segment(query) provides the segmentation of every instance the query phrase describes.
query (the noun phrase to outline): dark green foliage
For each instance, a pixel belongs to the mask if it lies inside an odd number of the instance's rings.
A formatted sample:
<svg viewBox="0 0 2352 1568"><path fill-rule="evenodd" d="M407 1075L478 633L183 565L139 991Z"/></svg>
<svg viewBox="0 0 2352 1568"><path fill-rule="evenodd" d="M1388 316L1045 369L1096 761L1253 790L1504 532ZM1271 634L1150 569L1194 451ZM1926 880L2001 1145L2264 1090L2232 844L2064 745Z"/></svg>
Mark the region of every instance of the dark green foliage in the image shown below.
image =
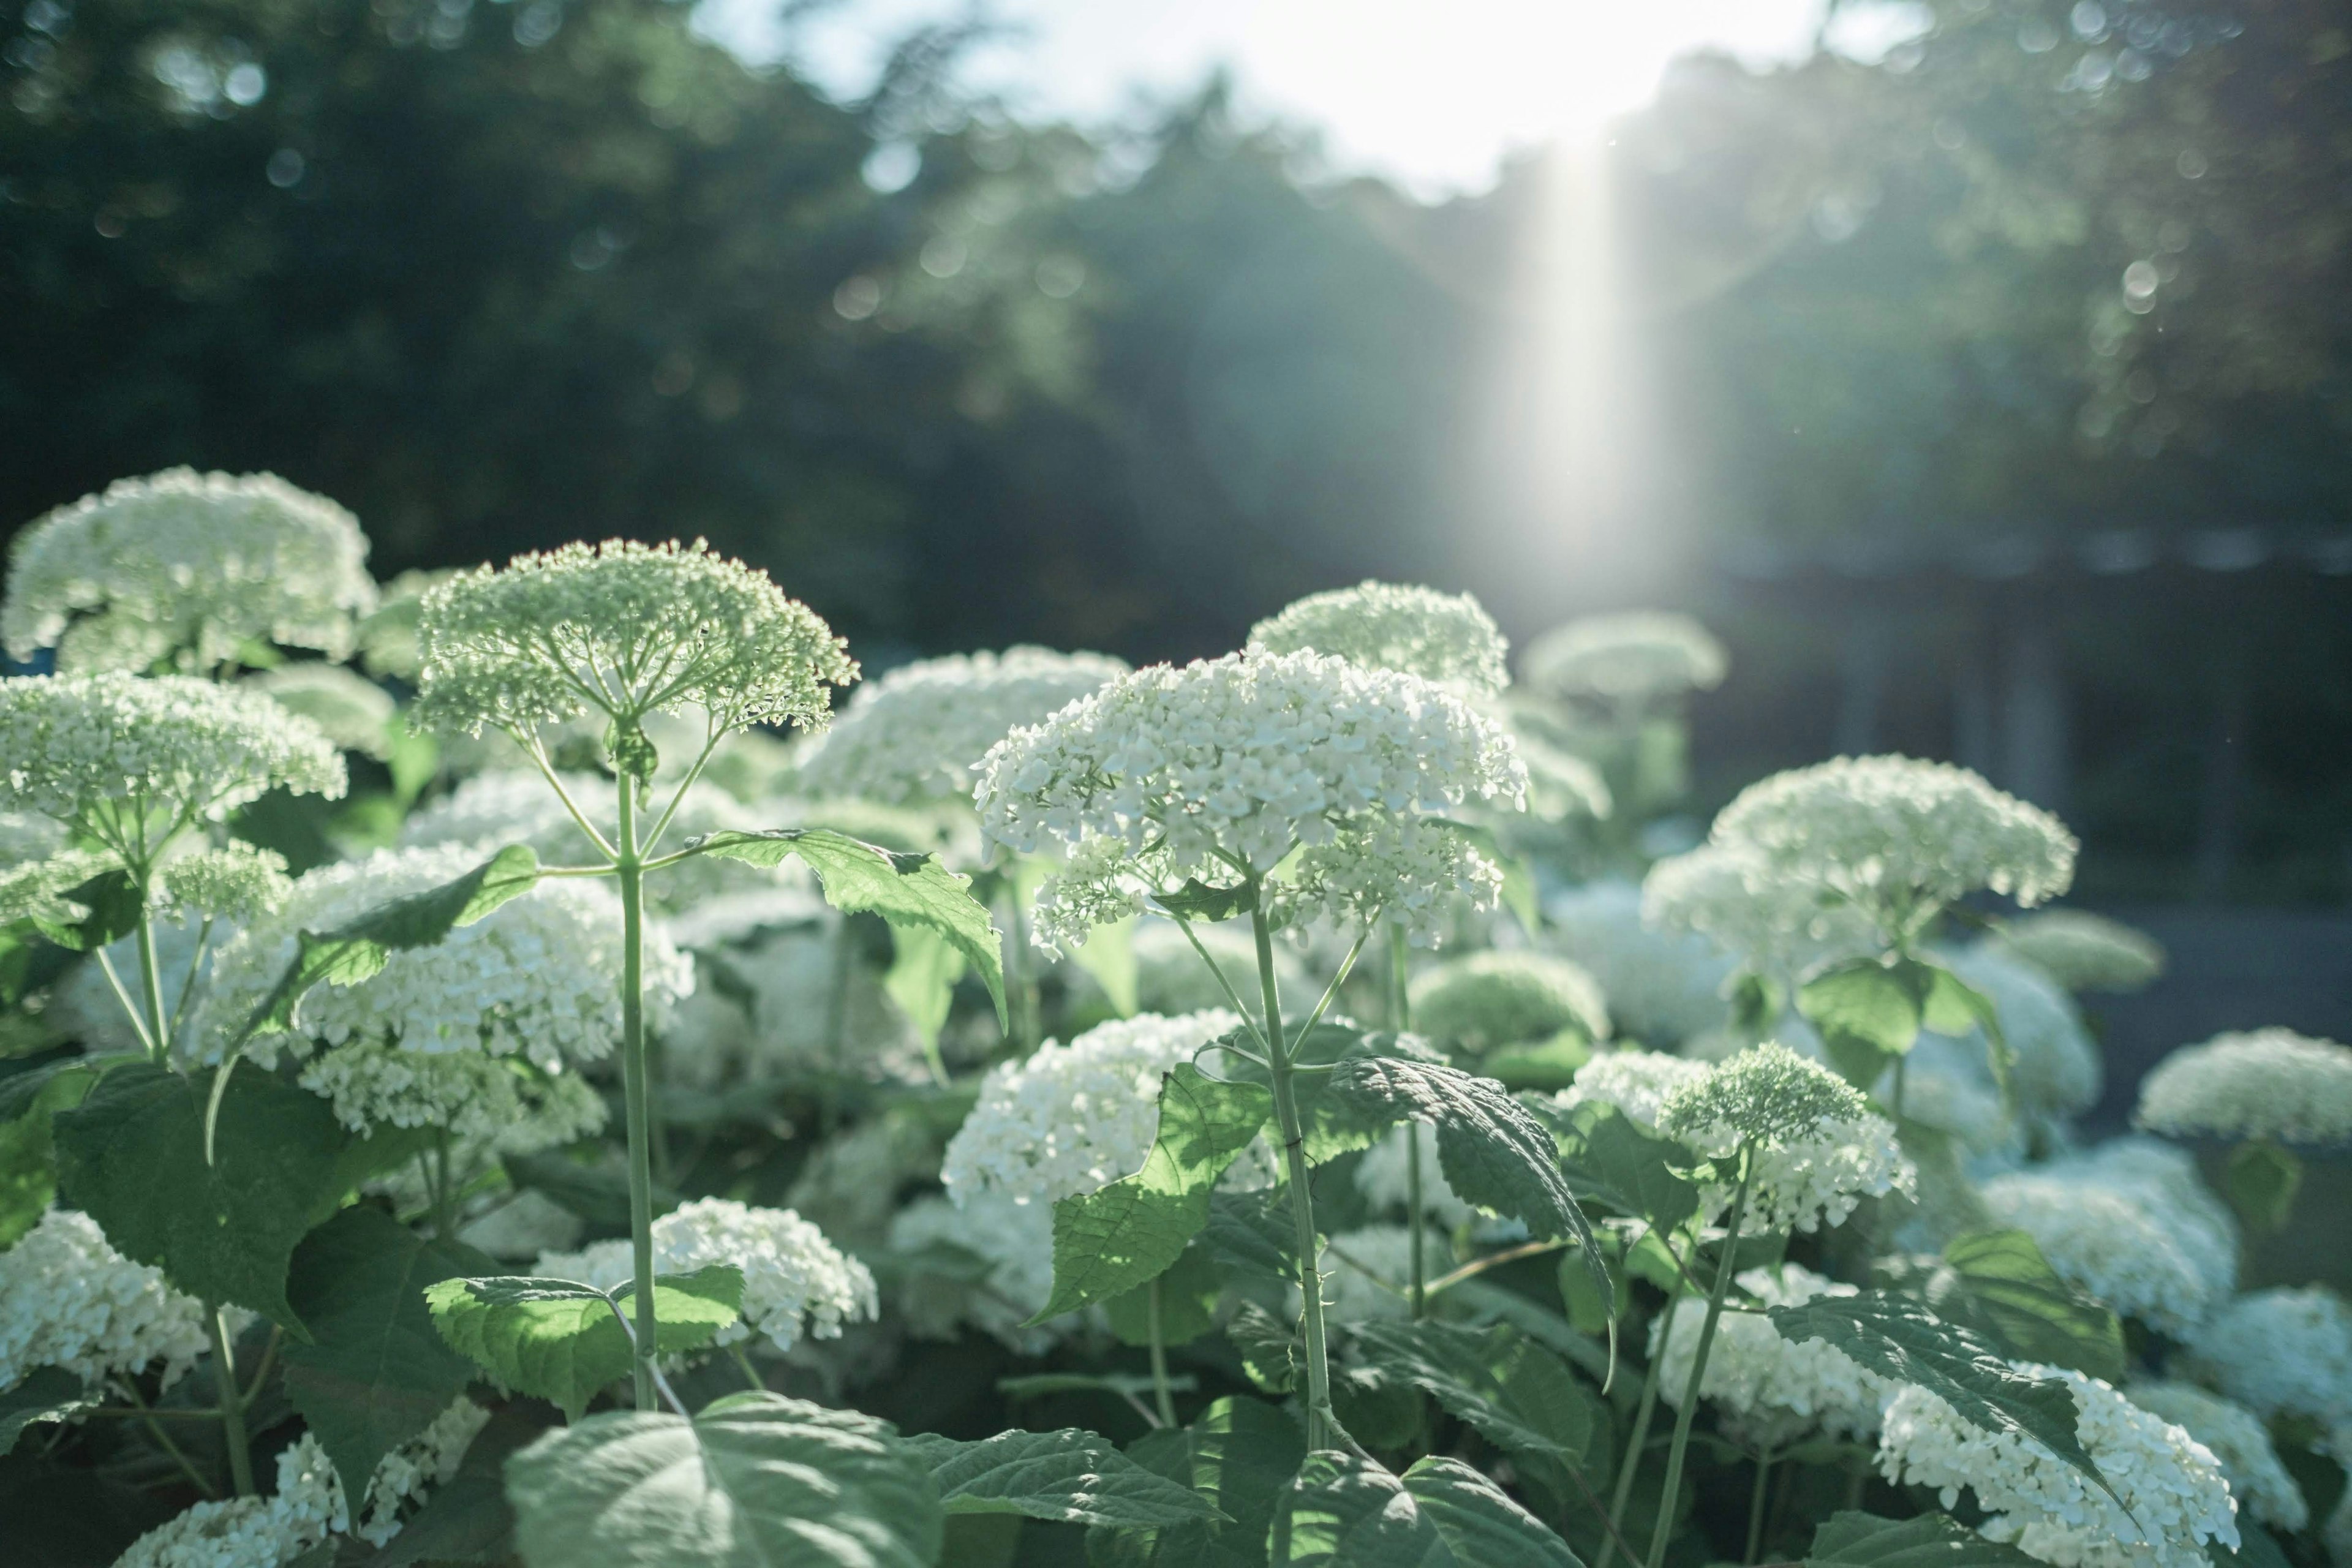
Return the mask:
<svg viewBox="0 0 2352 1568"><path fill-rule="evenodd" d="M978 1442L961 1442L937 1436L917 1435L902 1441L929 1469L941 1506L948 1514L1007 1513L1045 1520L1116 1528L1181 1526L1199 1520L1226 1522L1200 1491L1138 1465L1104 1438L1075 1428L1050 1432L1009 1431Z"/></svg>
<svg viewBox="0 0 2352 1568"><path fill-rule="evenodd" d="M633 1364L631 1331L622 1320L633 1311L634 1287L606 1293L576 1282L525 1277L495 1277L481 1279L444 1279L423 1291L434 1325L446 1342L509 1387L552 1401L574 1422L600 1389L629 1374ZM668 1352L704 1346L740 1314L743 1275L732 1265L715 1265L684 1275L656 1275L654 1289L659 1349Z"/></svg>

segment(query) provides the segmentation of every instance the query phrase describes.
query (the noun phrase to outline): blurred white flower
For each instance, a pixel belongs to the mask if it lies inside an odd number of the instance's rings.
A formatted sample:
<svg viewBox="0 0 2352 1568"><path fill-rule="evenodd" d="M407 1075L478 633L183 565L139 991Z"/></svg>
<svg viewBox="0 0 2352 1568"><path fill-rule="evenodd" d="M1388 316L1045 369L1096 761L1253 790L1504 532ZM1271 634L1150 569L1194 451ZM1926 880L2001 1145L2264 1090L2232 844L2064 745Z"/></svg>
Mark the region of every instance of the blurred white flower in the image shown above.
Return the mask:
<svg viewBox="0 0 2352 1568"><path fill-rule="evenodd" d="M2224 1033L2200 1045L2175 1050L2142 1081L2135 1124L2148 1130L2179 1137L2209 1136L2238 1141L2261 1140L2322 1145L2352 1142L2352 1047L2278 1027L2242 1033Z"/></svg>
<svg viewBox="0 0 2352 1568"><path fill-rule="evenodd" d="M2309 1506L2300 1488L2283 1467L2263 1421L2246 1407L2183 1382L2135 1381L2124 1392L2135 1405L2181 1428L2213 1453L2244 1516L2287 1535L2299 1533L2309 1522Z"/></svg>
<svg viewBox="0 0 2352 1568"><path fill-rule="evenodd" d="M2166 952L2151 936L2124 923L2084 910L2054 909L2014 921L1977 945L1983 948L1999 948L2041 970L2070 992L2098 991L2126 992L2143 989L2164 973Z"/></svg>
<svg viewBox="0 0 2352 1568"><path fill-rule="evenodd" d="M1406 1226L1375 1224L1329 1237L1319 1261L1327 1323L1343 1323L1409 1318L1412 1231ZM1442 1236L1425 1230L1423 1235L1424 1279L1434 1279L1452 1267L1452 1254ZM1297 1320L1300 1297L1295 1285L1287 1292L1292 1320Z"/></svg>
<svg viewBox="0 0 2352 1568"><path fill-rule="evenodd" d="M1823 1340L1789 1341L1779 1333L1762 1308L1796 1305L1819 1296L1852 1296L1857 1291L1791 1263L1742 1272L1735 1282L1756 1307L1727 1310L1720 1318L1699 1392L1726 1408L1728 1424L1748 1442L1779 1447L1807 1435L1861 1438L1877 1431L1881 1405L1899 1385L1865 1369ZM1664 1315L1653 1321L1650 1354L1657 1356L1660 1334L1666 1336L1658 1384L1661 1396L1675 1410L1682 1406L1706 1314L1706 1300L1687 1295L1675 1304L1669 1330Z"/></svg>
<svg viewBox="0 0 2352 1568"><path fill-rule="evenodd" d="M1417 1142L1420 1149L1422 1205L1425 1215L1451 1231L1487 1216L1456 1194L1444 1176L1437 1151L1435 1127L1430 1123L1414 1121L1393 1127L1364 1152L1353 1179L1360 1193L1373 1209L1384 1215L1391 1211L1409 1211L1411 1199L1408 1163L1409 1138Z"/></svg>
<svg viewBox="0 0 2352 1568"><path fill-rule="evenodd" d="M1488 949L1444 961L1414 976L1411 986L1412 1019L1416 1033L1455 1043L1479 1055L1507 1045L1545 1040L1567 1029L1589 1042L1606 1039L1611 1022L1601 990L1590 974L1565 959L1530 951Z"/></svg>
<svg viewBox="0 0 2352 1568"><path fill-rule="evenodd" d="M1655 1132L1660 1110L1673 1092L1706 1078L1711 1070L1706 1064L1648 1050L1622 1049L1597 1055L1578 1069L1570 1089L1556 1096L1556 1102L1563 1111L1589 1102L1613 1105L1643 1132Z"/></svg>
<svg viewBox="0 0 2352 1568"><path fill-rule="evenodd" d="M381 686L341 666L316 661L287 664L249 678L246 684L262 692L289 711L312 722L338 747L382 760L390 755L396 710L393 698Z"/></svg>
<svg viewBox="0 0 2352 1568"><path fill-rule="evenodd" d="M1529 685L1550 695L1596 698L1621 702L1640 702L1694 690L1711 689L1721 682L1728 665L1721 644L1694 618L1672 613L1635 611L1583 617L1550 630L1531 641L1523 657L1522 671Z"/></svg>
<svg viewBox="0 0 2352 1568"><path fill-rule="evenodd" d="M1713 943L1699 936L1654 928L1643 923L1641 889L1629 882L1611 880L1590 883L1547 899L1544 908L1550 943L1600 983L1612 1021L1618 1032L1663 1049L1726 1023L1728 1005L1721 992L1732 968Z"/></svg>
<svg viewBox="0 0 2352 1568"><path fill-rule="evenodd" d="M2272 1289L2242 1295L2212 1316L2189 1343L2180 1369L2263 1416L2302 1415L2332 1428L2352 1425L2352 1310L2339 1295L2324 1285Z"/></svg>
<svg viewBox="0 0 2352 1568"><path fill-rule="evenodd" d="M1643 886L1643 918L1660 931L1696 933L1748 964L1786 980L1815 966L1874 952L1879 939L1867 915L1801 881L1780 875L1760 853L1748 847L1712 844L1655 862Z"/></svg>
<svg viewBox="0 0 2352 1568"><path fill-rule="evenodd" d="M1355 587L1309 595L1252 627L1246 645L1276 654L1310 650L1370 668L1402 672L1477 695L1492 695L1508 685L1507 643L1491 616L1472 595L1446 595L1427 587L1368 581Z"/></svg>
<svg viewBox="0 0 2352 1568"><path fill-rule="evenodd" d="M160 1362L163 1386L175 1383L208 1348L210 1332L201 1303L169 1286L157 1269L128 1260L111 1247L96 1223L80 1212L52 1208L32 1229L0 1255L0 1392L12 1387L41 1366L61 1366L93 1385L110 1375L134 1373Z"/></svg>
<svg viewBox="0 0 2352 1568"><path fill-rule="evenodd" d="M2057 1274L2126 1315L2136 1317L2177 1340L2191 1332L2235 1289L2237 1236L2224 1216L2182 1204L2177 1186L2141 1168L2076 1158L2000 1175L1983 1184L1980 1199L1994 1223L2027 1231Z"/></svg>

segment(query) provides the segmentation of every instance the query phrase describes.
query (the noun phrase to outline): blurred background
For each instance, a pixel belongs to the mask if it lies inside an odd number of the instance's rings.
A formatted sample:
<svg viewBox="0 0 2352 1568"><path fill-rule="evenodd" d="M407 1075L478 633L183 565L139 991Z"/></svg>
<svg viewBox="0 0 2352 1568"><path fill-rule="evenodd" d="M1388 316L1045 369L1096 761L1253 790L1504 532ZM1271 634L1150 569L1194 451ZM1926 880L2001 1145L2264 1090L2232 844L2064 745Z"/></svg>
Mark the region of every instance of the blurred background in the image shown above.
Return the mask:
<svg viewBox="0 0 2352 1568"><path fill-rule="evenodd" d="M1643 604L1696 612L1729 645L1731 677L1694 708L1692 823L1763 772L1845 751L1952 758L2063 814L2087 841L2079 899L2149 924L2195 991L2147 993L2168 1045L2231 1023L2352 1030L2352 23L2320 0L0 0L0 527L164 465L277 471L358 511L383 576L584 537L699 535L764 567L835 622L874 671L915 654L1032 641L1150 659L1219 653L1291 597L1372 576L1474 590L1519 639L1581 612ZM2230 985L2271 999L2246 1018Z"/></svg>

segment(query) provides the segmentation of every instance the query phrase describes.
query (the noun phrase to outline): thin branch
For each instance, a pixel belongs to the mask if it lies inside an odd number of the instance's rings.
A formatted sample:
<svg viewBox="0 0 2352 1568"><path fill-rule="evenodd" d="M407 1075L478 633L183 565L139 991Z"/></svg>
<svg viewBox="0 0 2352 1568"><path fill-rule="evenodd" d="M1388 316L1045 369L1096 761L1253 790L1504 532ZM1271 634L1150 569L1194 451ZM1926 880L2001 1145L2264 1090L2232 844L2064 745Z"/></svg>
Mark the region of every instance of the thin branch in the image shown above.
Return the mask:
<svg viewBox="0 0 2352 1568"><path fill-rule="evenodd" d="M1261 1048L1271 1054L1266 1032L1252 1016L1249 1010L1220 967L1210 955L1194 932L1189 921L1182 916L1171 914L1173 919L1211 972Z"/></svg>
<svg viewBox="0 0 2352 1568"><path fill-rule="evenodd" d="M1566 1240L1548 1239L1523 1243L1500 1252L1477 1258L1428 1283L1424 1289L1424 1296L1433 1296L1451 1286L1474 1278L1495 1268L1527 1258L1565 1248L1569 1244Z"/></svg>
<svg viewBox="0 0 2352 1568"><path fill-rule="evenodd" d="M118 999L133 1024L136 1036L151 1058L159 1054L140 1008L134 1005L110 958L103 944L93 950L101 969Z"/></svg>
<svg viewBox="0 0 2352 1568"><path fill-rule="evenodd" d="M1358 938L1317 1005L1293 1038L1301 1037L1318 1024L1349 975L1370 934L1368 927Z"/></svg>
<svg viewBox="0 0 2352 1568"><path fill-rule="evenodd" d="M561 783L545 753L543 746L535 733L526 740L520 731L509 729L508 733L532 761L575 822L608 859L617 860L618 853L606 838L586 817Z"/></svg>
<svg viewBox="0 0 2352 1568"><path fill-rule="evenodd" d="M667 806L640 847L640 856L648 855L657 846L679 807L687 793L699 778L725 732L713 724L705 745L698 758L673 795Z"/></svg>

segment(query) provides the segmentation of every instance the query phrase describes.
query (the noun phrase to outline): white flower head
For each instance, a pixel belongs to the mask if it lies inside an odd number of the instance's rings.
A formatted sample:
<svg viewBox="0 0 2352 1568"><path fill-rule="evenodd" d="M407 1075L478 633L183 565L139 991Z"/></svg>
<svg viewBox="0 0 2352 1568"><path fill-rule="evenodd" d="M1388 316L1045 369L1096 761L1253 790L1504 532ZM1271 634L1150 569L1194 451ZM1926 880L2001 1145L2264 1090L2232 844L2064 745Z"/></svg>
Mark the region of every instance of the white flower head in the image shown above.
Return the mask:
<svg viewBox="0 0 2352 1568"><path fill-rule="evenodd" d="M1898 1146L1892 1122L1870 1110L1865 1098L1832 1072L1769 1040L1739 1054L1667 1096L1657 1116L1658 1129L1716 1163L1717 1174L1705 1192L1709 1205L1719 1209L1733 1201L1738 1158L1744 1149L1751 1164L1744 1235L1791 1228L1809 1232L1844 1222L1864 1197L1916 1190L1916 1172Z"/></svg>
<svg viewBox="0 0 2352 1568"><path fill-rule="evenodd" d="M580 879L546 880L432 946L392 952L381 972L353 985L319 985L303 997L294 1033L256 1036L247 1048L268 1066L285 1049L301 1055L353 1042L393 1043L407 1052L520 1056L551 1077L609 1055L621 1037L622 928L614 895L600 884ZM239 933L216 955L197 1034L199 1059L214 1062L298 952L299 932L332 931L391 900L450 882L478 865L480 858L456 848L381 851L364 860L322 866L299 879L279 913ZM656 931L646 938L644 992L649 1026L658 1028L692 983L691 965Z"/></svg>
<svg viewBox="0 0 2352 1568"><path fill-rule="evenodd" d="M779 1351L789 1351L803 1338L837 1339L845 1323L873 1319L877 1310L875 1280L865 1264L840 1252L818 1228L790 1210L753 1207L731 1200L707 1198L690 1202L656 1219L651 1228L656 1273L685 1273L719 1264L733 1265L744 1273L741 1319L719 1331L713 1342L723 1347L761 1335ZM635 1279L631 1244L625 1238L594 1244L579 1253L543 1255L532 1269L539 1277L566 1279L610 1290Z"/></svg>
<svg viewBox="0 0 2352 1568"><path fill-rule="evenodd" d="M1014 729L1042 723L1072 701L1089 695L1129 670L1126 662L1107 655L1020 646L998 653L982 652L919 661L899 667L862 688L829 730L811 742L802 760L797 789L814 795L856 795L893 803L971 795L976 770L990 749Z"/></svg>
<svg viewBox="0 0 2352 1568"><path fill-rule="evenodd" d="M2191 1333L2234 1290L2237 1270L2236 1229L2212 1202L2185 1201L2177 1178L2168 1179L2131 1163L2093 1158L2064 1161L1995 1177L1982 1185L1980 1197L1994 1223L2027 1231L2057 1274L2113 1308L2177 1339Z"/></svg>
<svg viewBox="0 0 2352 1568"><path fill-rule="evenodd" d="M1643 919L1659 931L1696 933L1749 964L1784 978L1813 966L1876 951L1879 939L1869 918L1857 908L1801 880L1778 874L1764 856L1748 847L1712 844L1655 862L1643 886Z"/></svg>
<svg viewBox="0 0 2352 1568"><path fill-rule="evenodd" d="M1989 1515L1984 1534L2013 1544L2032 1557L2074 1568L2205 1568L2209 1541L2234 1550L2240 1540L2236 1501L2213 1454L2184 1430L2134 1405L2106 1384L2068 1370L2021 1363L2017 1369L2031 1376L2065 1381L2076 1398L2078 1440L2119 1494L2120 1501L2038 1443L2017 1433L1989 1434L1963 1421L1943 1399L1918 1386L1903 1386L1884 1411L1879 1467L1889 1480L1937 1489L1948 1509L1969 1489Z"/></svg>
<svg viewBox="0 0 2352 1568"><path fill-rule="evenodd" d="M1026 854L1063 846L1069 858L1041 891L1037 910L1040 944L1078 944L1094 924L1118 918L1191 877L1230 887L1240 866L1265 877L1277 921L1299 923L1323 915L1349 924L1385 911L1427 937L1455 891L1490 906L1499 892L1500 868L1433 816L1472 802L1522 803L1526 778L1505 731L1446 690L1423 679L1312 652L1279 655L1251 651L1175 668L1162 665L1130 673L1038 726L1013 731L984 759L976 799L989 839Z"/></svg>
<svg viewBox="0 0 2352 1568"><path fill-rule="evenodd" d="M1643 1132L1655 1132L1659 1113L1669 1097L1685 1087L1706 1078L1713 1069L1706 1064L1657 1052L1627 1048L1596 1055L1577 1070L1570 1087L1555 1098L1563 1112L1590 1102L1612 1105Z"/></svg>
<svg viewBox="0 0 2352 1568"><path fill-rule="evenodd" d="M1444 961L1414 977L1411 986L1412 1017L1415 1030L1433 1038L1456 1042L1476 1054L1514 1044L1548 1039L1564 1030L1575 1030L1585 1041L1606 1039L1611 1023L1600 987L1582 969L1566 960L1527 950L1486 950Z"/></svg>
<svg viewBox="0 0 2352 1568"><path fill-rule="evenodd" d="M289 711L310 721L338 747L383 761L390 755L397 708L391 695L383 688L345 667L317 661L290 663L249 678L246 684L264 693Z"/></svg>
<svg viewBox="0 0 2352 1568"><path fill-rule="evenodd" d="M1641 889L1628 882L1612 880L1590 883L1547 899L1544 909L1551 946L1590 973L1601 985L1614 1028L1647 1044L1664 1048L1726 1024L1728 1010L1722 990L1732 968L1713 943L1701 936L1654 928L1643 922Z"/></svg>
<svg viewBox="0 0 2352 1568"><path fill-rule="evenodd" d="M314 648L340 659L353 647L354 618L373 605L376 587L363 567L369 545L351 512L269 475L199 474L184 468L115 483L105 491L53 511L24 530L14 543L0 634L11 657L25 661L39 647L56 645L63 671L143 670L168 660L195 672L239 663L253 643Z"/></svg>
<svg viewBox="0 0 2352 1568"><path fill-rule="evenodd" d="M1549 694L1636 702L1716 688L1727 671L1727 658L1720 643L1694 618L1668 612L1627 612L1579 618L1538 637L1527 647L1522 670L1529 685Z"/></svg>
<svg viewBox="0 0 2352 1568"><path fill-rule="evenodd" d="M2163 974L2167 960L2165 950L2153 937L2122 922L2081 910L2052 910L2017 920L1986 940L1985 945L1997 945L2047 973L2068 991L2134 992L2144 988Z"/></svg>
<svg viewBox="0 0 2352 1568"><path fill-rule="evenodd" d="M659 765L643 725L647 714L701 708L712 737L757 724L822 726L830 710L830 688L853 682L858 668L824 621L759 572L718 555L698 541L693 546L612 541L517 557L502 571L481 568L429 589L419 608L420 721L476 735L488 724L520 734L593 712L609 721L604 748L625 774L648 779Z"/></svg>
<svg viewBox="0 0 2352 1568"><path fill-rule="evenodd" d="M1402 672L1476 695L1493 695L1508 685L1507 642L1487 611L1470 594L1448 595L1427 587L1368 581L1355 587L1309 595L1252 627L1247 646L1275 654L1310 650L1371 668Z"/></svg>
<svg viewBox="0 0 2352 1568"><path fill-rule="evenodd" d="M2352 1047L2278 1027L2220 1035L2202 1044L2176 1050L2143 1080L2134 1123L2143 1128L2178 1137L2207 1136L2237 1141L2267 1140L2298 1144L2330 1145L2352 1142Z"/></svg>
<svg viewBox="0 0 2352 1568"><path fill-rule="evenodd" d="M196 851L171 861L163 869L161 879L168 902L201 917L222 919L244 925L282 906L291 889L285 858L278 853L234 840L220 847Z"/></svg>
<svg viewBox="0 0 2352 1568"><path fill-rule="evenodd" d="M1767 874L1853 905L1872 916L1888 941L1916 931L1944 906L1974 890L1990 889L2031 907L2060 895L2071 885L2078 844L2055 816L1999 791L1966 769L1897 756L1846 758L1777 774L1746 789L1716 817L1711 842L1749 850L1762 858Z"/></svg>
<svg viewBox="0 0 2352 1568"><path fill-rule="evenodd" d="M2300 1488L2284 1468L2262 1418L2245 1407L2186 1382L2147 1381L2131 1383L2124 1391L2134 1404L2185 1431L2214 1454L2243 1515L2289 1536L2300 1532L2309 1522L2309 1506Z"/></svg>
<svg viewBox="0 0 2352 1568"><path fill-rule="evenodd" d="M60 1366L93 1385L110 1375L134 1373L160 1363L163 1385L176 1382L209 1346L209 1329L200 1302L171 1288L158 1269L133 1262L116 1251L92 1219L80 1212L52 1208L23 1237L0 1255L0 1392L12 1387L39 1367Z"/></svg>
<svg viewBox="0 0 2352 1568"><path fill-rule="evenodd" d="M2332 1428L2352 1424L2352 1310L2338 1294L2324 1286L2267 1289L2241 1296L2216 1313L2191 1340L2182 1366L2192 1375L2264 1416L2304 1415Z"/></svg>
<svg viewBox="0 0 2352 1568"><path fill-rule="evenodd" d="M1211 1010L1171 1018L1148 1014L1103 1023L1064 1044L1049 1041L1023 1061L999 1065L982 1081L975 1105L948 1146L940 1175L951 1199L961 1204L980 1193L993 1192L1048 1209L1060 1199L1094 1191L1140 1168L1157 1133L1160 1077L1211 1042L1240 1027L1241 1018L1229 1011Z"/></svg>
<svg viewBox="0 0 2352 1568"><path fill-rule="evenodd" d="M1801 1436L1822 1435L1855 1439L1876 1432L1881 1404L1899 1385L1865 1369L1823 1340L1793 1341L1781 1337L1762 1308L1796 1305L1819 1296L1852 1296L1857 1291L1792 1263L1742 1272L1735 1281L1755 1307L1721 1315L1699 1392L1726 1408L1730 1425L1749 1441L1781 1447ZM1658 1339L1665 1336L1658 1390L1670 1405L1679 1410L1685 1394L1706 1308L1704 1299L1685 1296L1675 1303L1672 1315L1653 1321L1651 1354L1659 1355Z"/></svg>
<svg viewBox="0 0 2352 1568"><path fill-rule="evenodd" d="M302 1087L331 1102L341 1123L362 1135L382 1127L446 1129L457 1142L469 1168L483 1152L520 1155L565 1145L602 1130L608 1117L604 1100L576 1072L548 1070L521 1056L412 1049L387 1038L358 1037L309 1058L297 1076Z"/></svg>
<svg viewBox="0 0 2352 1568"><path fill-rule="evenodd" d="M893 1217L888 1235L889 1248L903 1258L920 1259L926 1253L947 1252L979 1267L979 1277L962 1281L965 1289L956 1289L918 1268L896 1304L919 1338L951 1338L958 1324L968 1323L1023 1354L1038 1355L1052 1348L1081 1319L1075 1313L1033 1325L1029 1321L1051 1300L1053 1282L1052 1206L1017 1202L1001 1192L984 1191L952 1201L934 1194L917 1199Z"/></svg>
<svg viewBox="0 0 2352 1568"><path fill-rule="evenodd" d="M263 695L186 677L145 678L106 672L95 675L0 679L0 805L37 812L67 823L121 855L152 859L170 837L201 821L215 821L274 788L340 799L347 786L343 758L314 725L289 713Z"/></svg>

